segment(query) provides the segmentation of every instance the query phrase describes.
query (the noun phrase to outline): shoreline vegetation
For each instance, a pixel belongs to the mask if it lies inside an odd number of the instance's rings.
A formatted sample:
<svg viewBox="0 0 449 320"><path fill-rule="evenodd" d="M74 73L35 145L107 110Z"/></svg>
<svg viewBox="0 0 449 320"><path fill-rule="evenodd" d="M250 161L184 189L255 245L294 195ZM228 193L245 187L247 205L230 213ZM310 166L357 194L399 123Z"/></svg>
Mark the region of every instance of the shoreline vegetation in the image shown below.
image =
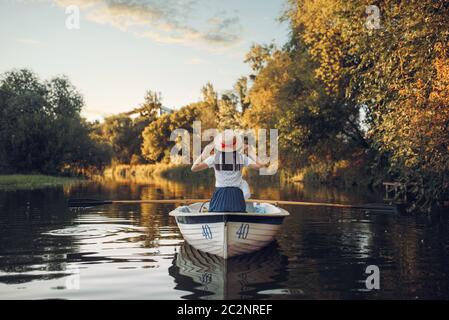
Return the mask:
<svg viewBox="0 0 449 320"><path fill-rule="evenodd" d="M198 173L192 173L190 165L185 165L161 163L154 164L117 164L106 167L103 172L84 177L69 177L57 175L27 174L8 174L0 175L0 191L6 191L20 189L34 189L59 186L75 183L91 181L102 181L106 180L123 181L133 181L143 183L151 182L152 179L164 179L169 181L185 183L188 181L200 181L213 182L213 171L209 170ZM306 168L302 171L293 173L280 169L275 175L269 176L262 176L262 178L268 182L276 181L288 183L302 183L314 185L323 185L347 187L370 187L369 181L365 180L361 181L358 174L351 171L348 173L344 171L345 167L336 166L333 176L329 176L323 172L328 168ZM251 184L251 179L259 174L253 171L244 170L243 175Z"/></svg>
<svg viewBox="0 0 449 320"><path fill-rule="evenodd" d="M17 190L38 189L50 187L63 186L69 185L75 183L79 183L87 180L79 177L70 177L54 176L38 174L11 174L9 175L0 175L0 191L12 191Z"/></svg>
<svg viewBox="0 0 449 320"><path fill-rule="evenodd" d="M183 182L200 180L203 181L213 182L213 171L209 170L193 173L191 170L191 165L186 165L157 163L155 164L139 164L135 165L125 164L118 164L107 167L101 175L96 175L91 179L96 180L108 179L117 180L139 181L144 182L149 181L154 178L161 178L176 182ZM342 187L360 187L369 188L373 186L371 179L361 178L361 173L352 167L347 163L337 163L331 171L329 168L317 166L304 168L302 171L291 172L280 168L277 173L273 175L259 176L267 182L277 181L283 183L303 183L311 185L324 185ZM252 171L244 169L243 174L244 178L251 184L251 179L259 175L257 171Z"/></svg>
<svg viewBox="0 0 449 320"><path fill-rule="evenodd" d="M121 180L123 179L133 181L140 181L145 182L155 178L161 178L172 181L183 182L190 180L212 180L212 171L203 171L199 175L190 171L190 165L181 165L158 163L156 164L138 164L134 165L126 164L119 164L107 167L101 175L95 175L92 180L100 180L104 179Z"/></svg>
<svg viewBox="0 0 449 320"><path fill-rule="evenodd" d="M282 19L288 26L288 39L281 47L271 43L251 45L244 59L250 71L239 76L228 90L217 91L212 83L206 83L201 89L201 96L197 101L171 109L164 106L161 94L152 88L146 92L140 105L129 106L128 111L105 117L102 121L89 122L80 115L84 105L83 97L65 76L42 80L30 70L12 70L0 75L0 173L33 172L50 175L81 175L89 177L106 175L140 177L160 175L169 179L201 179L201 175L194 175L185 167L167 165L175 142L169 138L176 129L193 133L193 123L200 120L202 129L278 129L279 175L280 180L339 186L364 186L375 188L387 181L406 186L398 191L420 212L429 212L436 203L449 199L449 33L449 7L445 1L422 0L403 5L399 2L387 3L382 9L382 28L367 28L363 1L323 0L287 0Z"/></svg>

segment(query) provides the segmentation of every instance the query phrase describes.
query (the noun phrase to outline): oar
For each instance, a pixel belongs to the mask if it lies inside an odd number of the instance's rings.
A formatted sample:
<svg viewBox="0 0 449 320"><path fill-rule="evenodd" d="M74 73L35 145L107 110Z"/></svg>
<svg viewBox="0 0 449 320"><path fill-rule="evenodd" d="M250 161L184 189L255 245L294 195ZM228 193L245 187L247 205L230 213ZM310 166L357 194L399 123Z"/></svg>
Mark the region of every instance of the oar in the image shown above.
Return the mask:
<svg viewBox="0 0 449 320"><path fill-rule="evenodd" d="M202 202L209 201L209 199L159 199L137 200L105 200L77 198L78 199L68 199L68 207L90 207L103 205L114 204L169 204L182 203L186 204L198 202Z"/></svg>
<svg viewBox="0 0 449 320"><path fill-rule="evenodd" d="M208 202L210 199L159 199L137 200L108 200L86 199L68 199L68 206L72 208L82 208L112 204L187 204L199 202ZM341 204L331 203L309 202L278 200L247 199L246 202L268 203L278 205L290 205L311 206L330 207L343 208L364 209L388 211L397 209L393 206L381 204Z"/></svg>

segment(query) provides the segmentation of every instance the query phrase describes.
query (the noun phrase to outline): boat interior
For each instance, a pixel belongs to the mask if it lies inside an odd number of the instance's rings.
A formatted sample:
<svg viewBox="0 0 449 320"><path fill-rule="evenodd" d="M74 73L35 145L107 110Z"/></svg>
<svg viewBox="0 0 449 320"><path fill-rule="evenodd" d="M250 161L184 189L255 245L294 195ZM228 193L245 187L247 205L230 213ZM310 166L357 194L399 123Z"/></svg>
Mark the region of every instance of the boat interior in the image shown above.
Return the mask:
<svg viewBox="0 0 449 320"><path fill-rule="evenodd" d="M246 213L259 213L274 214L282 212L279 208L271 204L265 203L258 203L246 202ZM178 212L189 213L193 213L208 212L209 202L205 202L201 203L196 203L186 206L182 206L178 208Z"/></svg>

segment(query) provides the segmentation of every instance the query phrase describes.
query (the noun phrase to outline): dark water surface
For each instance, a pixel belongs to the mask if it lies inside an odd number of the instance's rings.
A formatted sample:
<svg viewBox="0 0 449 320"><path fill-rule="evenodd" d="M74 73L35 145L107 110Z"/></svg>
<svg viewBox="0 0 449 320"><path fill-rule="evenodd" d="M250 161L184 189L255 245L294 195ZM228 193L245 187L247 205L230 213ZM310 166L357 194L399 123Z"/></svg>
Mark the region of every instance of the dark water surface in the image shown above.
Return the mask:
<svg viewBox="0 0 449 320"><path fill-rule="evenodd" d="M84 197L104 199L162 199L167 198L210 197L212 190L210 184L196 184L155 180L148 183L122 182L88 183L76 186L29 191L0 192L0 299L32 299L55 298L85 299L352 299L398 298L403 299L449 299L449 219L443 215L428 217L407 216L388 213L368 213L362 211L312 207L285 206L291 214L285 221L276 242L256 253L231 259L225 264L218 258L198 251L184 243L175 222L168 214L174 205L125 205L103 206L80 211L70 211L65 204L69 197ZM308 189L298 185L277 186L263 180L250 182L256 198L322 201L349 203L373 202L379 200L376 195L349 190L324 189ZM378 265L380 272L380 290L367 290L365 284L367 265Z"/></svg>

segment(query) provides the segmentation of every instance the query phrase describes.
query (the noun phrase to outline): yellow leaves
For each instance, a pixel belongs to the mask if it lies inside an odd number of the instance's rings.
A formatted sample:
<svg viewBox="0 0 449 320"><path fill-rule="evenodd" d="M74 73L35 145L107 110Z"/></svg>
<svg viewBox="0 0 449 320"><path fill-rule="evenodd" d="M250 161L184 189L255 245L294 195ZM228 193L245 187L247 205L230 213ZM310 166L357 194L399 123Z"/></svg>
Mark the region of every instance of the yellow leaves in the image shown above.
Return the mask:
<svg viewBox="0 0 449 320"><path fill-rule="evenodd" d="M448 92L449 74L449 60L443 56L438 56L430 67L434 70L432 80L425 83L422 79L417 79L415 83L398 91L403 100L393 101L390 105L391 112L384 116L383 121L378 128L383 135L382 141L387 149L393 151L394 158L402 159L407 167L413 167L418 165L422 168L428 168L432 170L449 170L449 163L447 155L442 158L436 155L445 153L449 144L449 134L448 130L449 118L449 96Z"/></svg>
<svg viewBox="0 0 449 320"><path fill-rule="evenodd" d="M311 57L319 63L314 75L326 85L327 94L336 94L339 90L339 84L341 79L346 75L342 64L345 56L350 52L354 54L354 47L352 44L352 40L354 33L354 25L358 30L362 24L353 22L361 19L357 15L357 11L353 10L354 5L341 0L305 0L307 1L295 2L297 6L294 17L294 26L300 30L302 39L307 46ZM352 20L349 24L348 20Z"/></svg>
<svg viewBox="0 0 449 320"><path fill-rule="evenodd" d="M449 107L449 59L447 55L447 51L441 48L439 44L435 47L438 53L439 51L441 56L436 59L434 63L436 72L436 81L434 85L434 90L430 93L429 97L429 101L434 104L438 105L441 109L441 107L445 106L447 110Z"/></svg>
<svg viewBox="0 0 449 320"><path fill-rule="evenodd" d="M266 66L260 72L257 76L255 81L249 93L248 98L251 103L251 107L245 113L243 119L246 126L253 127L273 128L277 122L277 116L285 99L281 96L281 91L291 80L291 73L293 69L293 62L287 52L275 52L276 59L270 59Z"/></svg>

